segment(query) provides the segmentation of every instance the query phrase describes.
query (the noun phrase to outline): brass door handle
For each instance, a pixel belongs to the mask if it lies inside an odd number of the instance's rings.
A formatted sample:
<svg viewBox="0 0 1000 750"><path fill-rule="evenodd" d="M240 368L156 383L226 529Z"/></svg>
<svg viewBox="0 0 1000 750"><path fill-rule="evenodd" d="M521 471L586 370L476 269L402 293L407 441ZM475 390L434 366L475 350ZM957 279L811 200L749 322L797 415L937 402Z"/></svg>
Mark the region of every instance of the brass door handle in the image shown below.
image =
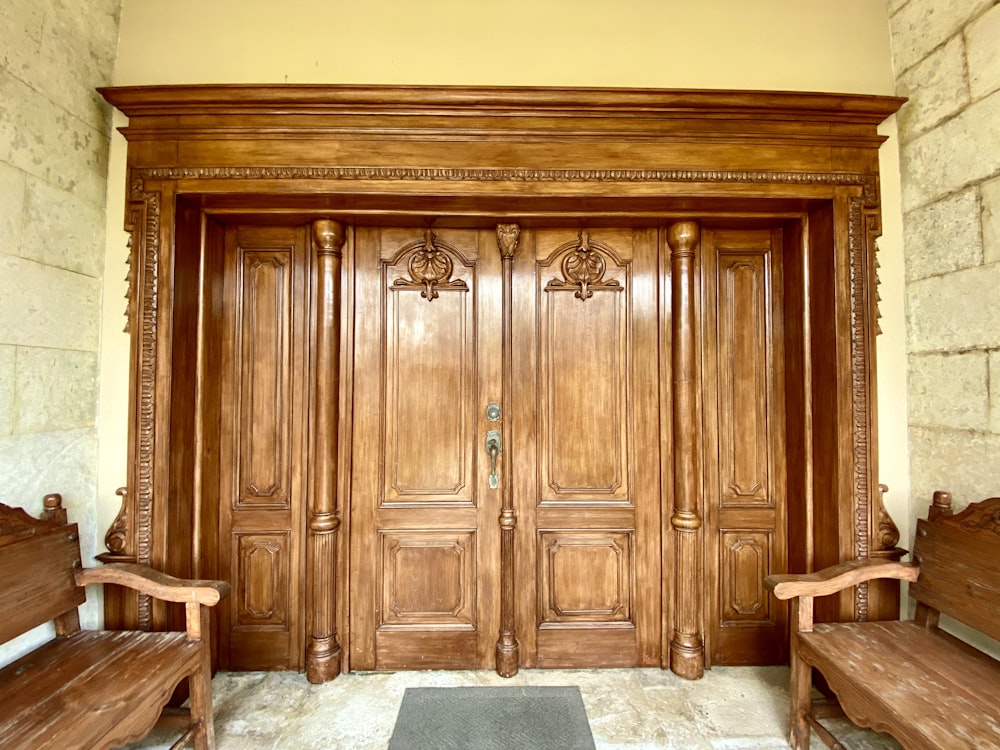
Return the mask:
<svg viewBox="0 0 1000 750"><path fill-rule="evenodd" d="M486 450L490 458L490 463L491 467L488 479L488 485L490 489L499 489L499 477L497 473L497 459L501 451L501 439L500 430L492 429L487 432L485 443Z"/></svg>

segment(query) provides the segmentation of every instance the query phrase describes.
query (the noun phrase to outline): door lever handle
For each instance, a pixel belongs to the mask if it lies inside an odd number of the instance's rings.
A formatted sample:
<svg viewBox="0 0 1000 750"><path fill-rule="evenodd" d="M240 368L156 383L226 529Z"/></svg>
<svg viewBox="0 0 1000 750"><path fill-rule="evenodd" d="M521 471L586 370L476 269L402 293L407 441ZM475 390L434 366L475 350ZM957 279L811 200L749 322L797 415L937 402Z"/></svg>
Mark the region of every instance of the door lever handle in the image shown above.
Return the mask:
<svg viewBox="0 0 1000 750"><path fill-rule="evenodd" d="M492 429L487 432L485 443L486 450L490 458L490 473L488 479L488 485L490 489L499 489L499 477L497 473L497 459L501 451L501 439L500 430Z"/></svg>

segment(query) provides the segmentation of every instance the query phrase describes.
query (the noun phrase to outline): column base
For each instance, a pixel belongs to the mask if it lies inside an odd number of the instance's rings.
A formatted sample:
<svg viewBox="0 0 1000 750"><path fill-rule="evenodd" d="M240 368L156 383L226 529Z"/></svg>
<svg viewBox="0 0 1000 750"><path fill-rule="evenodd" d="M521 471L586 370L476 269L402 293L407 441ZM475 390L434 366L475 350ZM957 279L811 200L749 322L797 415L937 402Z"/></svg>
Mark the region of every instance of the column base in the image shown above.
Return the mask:
<svg viewBox="0 0 1000 750"><path fill-rule="evenodd" d="M519 645L516 640L510 643L505 643L498 641L496 645L496 672L502 677L513 677L518 673L519 667Z"/></svg>
<svg viewBox="0 0 1000 750"><path fill-rule="evenodd" d="M670 645L670 669L679 676L686 679L693 680L702 678L704 674L704 646L697 637L680 641L675 636Z"/></svg>
<svg viewBox="0 0 1000 750"><path fill-rule="evenodd" d="M325 638L311 638L306 650L305 660L306 676L309 683L314 684L320 684L336 678L341 672L341 649L334 636Z"/></svg>

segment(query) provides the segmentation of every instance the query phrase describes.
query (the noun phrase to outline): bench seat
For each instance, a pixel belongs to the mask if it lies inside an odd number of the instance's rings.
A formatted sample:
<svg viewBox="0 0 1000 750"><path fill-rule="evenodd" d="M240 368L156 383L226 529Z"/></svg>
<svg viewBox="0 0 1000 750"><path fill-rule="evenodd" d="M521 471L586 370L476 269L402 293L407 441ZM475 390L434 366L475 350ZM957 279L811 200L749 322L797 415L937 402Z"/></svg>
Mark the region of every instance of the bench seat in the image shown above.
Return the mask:
<svg viewBox="0 0 1000 750"><path fill-rule="evenodd" d="M982 685L1000 685L1000 663L939 630L929 630L912 621L816 624L812 632L800 633L798 644L800 658L820 670L836 694L845 711L855 722L880 731L890 731L906 747L935 747L953 750L1000 750L1000 712L995 694L981 692ZM892 727L879 720L879 716L894 717ZM876 712L862 707L879 706Z"/></svg>
<svg viewBox="0 0 1000 750"><path fill-rule="evenodd" d="M58 637L0 670L0 705L4 706L0 720L0 742L5 750L64 750L71 747L114 747L143 737L154 724L173 690L185 677L198 669L202 653L202 643L187 638L186 633L118 632L79 631L69 636ZM149 674L157 674L157 680L143 679ZM76 717L70 724L65 721L67 714ZM117 727L112 735L108 735L108 726Z"/></svg>
<svg viewBox="0 0 1000 750"><path fill-rule="evenodd" d="M813 730L830 749L841 750L844 746L821 724L812 704L813 670L821 674L847 716L855 723L891 734L908 750L1000 750L1000 662L939 628L942 613L991 639L1000 640L1000 497L988 498L953 515L949 492L936 492L927 518L917 522L912 564L866 558L850 560L813 573L769 575L764 584L780 600L790 600L791 637L789 742L793 750L808 750ZM815 623L814 599L882 579L909 580L909 595L916 603L913 621Z"/></svg>
<svg viewBox="0 0 1000 750"><path fill-rule="evenodd" d="M68 523L59 494L45 496L42 517L34 518L22 509L0 505L0 645L47 622L53 623L56 637L0 669L0 747L4 750L106 750L142 738L161 718L163 725L184 732L172 747L177 750L192 744L198 750L215 748L211 693L210 609L229 593L229 584L220 581L182 580L141 565L118 563L92 568L82 567L78 525ZM129 587L143 595L184 606L185 632L109 631L81 631L78 607L86 601L85 586L110 584ZM163 711L182 680L188 689L188 709Z"/></svg>

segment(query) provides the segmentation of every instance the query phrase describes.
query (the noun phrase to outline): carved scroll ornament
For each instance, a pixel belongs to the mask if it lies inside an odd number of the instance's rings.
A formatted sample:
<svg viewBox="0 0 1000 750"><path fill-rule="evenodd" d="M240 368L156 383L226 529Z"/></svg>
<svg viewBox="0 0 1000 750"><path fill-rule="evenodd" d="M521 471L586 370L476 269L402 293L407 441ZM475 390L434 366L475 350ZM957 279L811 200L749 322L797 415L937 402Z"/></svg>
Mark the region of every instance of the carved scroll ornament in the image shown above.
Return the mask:
<svg viewBox="0 0 1000 750"><path fill-rule="evenodd" d="M422 287L421 296L430 301L439 297L439 289L467 291L468 287L462 279L451 279L454 269L454 261L444 245L438 242L435 234L430 230L425 230L424 241L412 252L407 263L410 279L398 278L393 283L393 289L418 288Z"/></svg>
<svg viewBox="0 0 1000 750"><path fill-rule="evenodd" d="M609 248L591 240L587 230L581 230L577 244L569 246L570 251L564 256L561 267L564 279L552 279L545 287L546 291L577 287L574 296L583 301L592 298L594 289L607 289L615 291L622 291L622 285L616 280L604 280L607 264L603 253L610 252Z"/></svg>

